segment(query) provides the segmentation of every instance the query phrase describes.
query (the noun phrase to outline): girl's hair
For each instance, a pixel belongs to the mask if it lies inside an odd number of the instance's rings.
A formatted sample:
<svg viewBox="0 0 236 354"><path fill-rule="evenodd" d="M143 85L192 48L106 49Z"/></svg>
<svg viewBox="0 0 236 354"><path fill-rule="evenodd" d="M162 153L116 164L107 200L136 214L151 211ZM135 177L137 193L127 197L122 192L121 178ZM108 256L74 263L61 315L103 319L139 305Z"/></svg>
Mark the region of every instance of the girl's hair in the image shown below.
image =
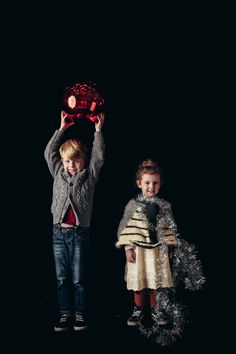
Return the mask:
<svg viewBox="0 0 236 354"><path fill-rule="evenodd" d="M140 162L137 169L135 177L135 181L139 180L140 181L144 173L145 174L157 174L161 175L160 167L159 166L157 162L149 158L150 159L146 159Z"/></svg>
<svg viewBox="0 0 236 354"><path fill-rule="evenodd" d="M75 159L84 159L85 163L87 162L87 157L88 153L87 148L80 140L74 139L68 139L62 144L59 150L59 152L62 158Z"/></svg>

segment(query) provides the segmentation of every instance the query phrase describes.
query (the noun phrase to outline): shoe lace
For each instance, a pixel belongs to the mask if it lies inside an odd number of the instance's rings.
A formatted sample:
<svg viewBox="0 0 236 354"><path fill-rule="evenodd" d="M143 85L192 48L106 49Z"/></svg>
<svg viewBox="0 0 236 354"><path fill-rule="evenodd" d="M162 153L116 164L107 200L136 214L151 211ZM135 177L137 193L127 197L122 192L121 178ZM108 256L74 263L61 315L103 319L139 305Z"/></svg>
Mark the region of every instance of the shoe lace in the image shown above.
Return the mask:
<svg viewBox="0 0 236 354"><path fill-rule="evenodd" d="M155 319L156 319L157 315L154 309L155 308L151 308L151 317Z"/></svg>
<svg viewBox="0 0 236 354"><path fill-rule="evenodd" d="M133 311L133 312L132 316L137 317L139 317L141 313L141 309L139 309L135 307Z"/></svg>
<svg viewBox="0 0 236 354"><path fill-rule="evenodd" d="M63 323L67 321L69 321L67 320L71 317L70 316L69 314L62 314L60 318L60 321L58 322Z"/></svg>
<svg viewBox="0 0 236 354"><path fill-rule="evenodd" d="M82 314L76 313L75 315L76 321L83 322L84 322L84 318Z"/></svg>

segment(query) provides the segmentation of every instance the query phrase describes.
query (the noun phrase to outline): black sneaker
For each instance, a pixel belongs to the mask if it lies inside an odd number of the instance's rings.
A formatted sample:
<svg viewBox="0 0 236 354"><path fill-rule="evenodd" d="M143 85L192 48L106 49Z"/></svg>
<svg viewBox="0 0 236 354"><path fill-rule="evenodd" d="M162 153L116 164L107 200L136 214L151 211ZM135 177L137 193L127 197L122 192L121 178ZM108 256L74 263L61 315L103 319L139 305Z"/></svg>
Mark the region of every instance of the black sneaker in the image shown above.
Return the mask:
<svg viewBox="0 0 236 354"><path fill-rule="evenodd" d="M158 325L163 326L167 325L169 322L168 318L164 314L160 314L159 318L158 319Z"/></svg>
<svg viewBox="0 0 236 354"><path fill-rule="evenodd" d="M67 313L63 313L65 314L61 314L59 320L55 326L54 329L54 331L58 332L67 331L69 329L71 322L71 315Z"/></svg>
<svg viewBox="0 0 236 354"><path fill-rule="evenodd" d="M159 324L157 325L163 326L167 325L169 321L168 320L167 316L165 316L163 312L156 312L154 308L151 308L151 318L153 322L157 322Z"/></svg>
<svg viewBox="0 0 236 354"><path fill-rule="evenodd" d="M88 325L87 326L87 322L84 315L79 313L76 313L75 316L74 330L77 331L83 330L87 329Z"/></svg>
<svg viewBox="0 0 236 354"><path fill-rule="evenodd" d="M128 318L127 323L129 326L138 326L141 318L142 312L142 308L140 307L135 306L133 311L132 315Z"/></svg>

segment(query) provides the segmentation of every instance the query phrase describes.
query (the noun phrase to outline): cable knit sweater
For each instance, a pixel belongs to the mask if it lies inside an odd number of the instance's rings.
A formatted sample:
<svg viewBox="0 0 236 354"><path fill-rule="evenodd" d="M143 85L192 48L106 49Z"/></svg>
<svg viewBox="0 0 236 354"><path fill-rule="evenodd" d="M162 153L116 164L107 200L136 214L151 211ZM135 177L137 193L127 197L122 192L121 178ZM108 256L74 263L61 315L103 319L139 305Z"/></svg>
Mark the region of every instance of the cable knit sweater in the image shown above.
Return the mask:
<svg viewBox="0 0 236 354"><path fill-rule="evenodd" d="M72 176L64 170L59 152L63 132L56 130L47 145L44 154L47 163L50 171L54 179L53 188L53 193L51 209L53 217L53 223L56 224L61 223L70 204L72 206L76 219L76 224L85 227L90 227L95 185L97 183L100 171L104 161L105 147L102 133L95 131L93 145L89 164L86 168Z"/></svg>

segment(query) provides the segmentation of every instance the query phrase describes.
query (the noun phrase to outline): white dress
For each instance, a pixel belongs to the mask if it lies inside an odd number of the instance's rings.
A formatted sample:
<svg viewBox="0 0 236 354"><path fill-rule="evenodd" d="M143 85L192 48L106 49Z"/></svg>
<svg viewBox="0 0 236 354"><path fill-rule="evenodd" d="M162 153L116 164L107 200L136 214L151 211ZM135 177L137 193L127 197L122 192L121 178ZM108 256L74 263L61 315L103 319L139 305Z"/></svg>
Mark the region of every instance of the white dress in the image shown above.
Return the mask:
<svg viewBox="0 0 236 354"><path fill-rule="evenodd" d="M176 226L174 222L169 203L157 197L153 201L159 204L160 210L156 220L156 230L159 236L160 242L159 246L152 248L147 248L134 245L135 242L139 242L143 245L144 244L150 245L149 230L148 220L142 212L142 205L136 200L131 200L127 205L122 219L119 226L118 233L118 240L116 244L117 247L126 246L133 248L136 254L136 262L134 263L126 262L124 279L127 283L127 289L137 291L141 290L145 288L156 289L162 287L173 287L173 281L170 266L168 250L168 244L175 245L177 241L174 231L176 231Z"/></svg>

